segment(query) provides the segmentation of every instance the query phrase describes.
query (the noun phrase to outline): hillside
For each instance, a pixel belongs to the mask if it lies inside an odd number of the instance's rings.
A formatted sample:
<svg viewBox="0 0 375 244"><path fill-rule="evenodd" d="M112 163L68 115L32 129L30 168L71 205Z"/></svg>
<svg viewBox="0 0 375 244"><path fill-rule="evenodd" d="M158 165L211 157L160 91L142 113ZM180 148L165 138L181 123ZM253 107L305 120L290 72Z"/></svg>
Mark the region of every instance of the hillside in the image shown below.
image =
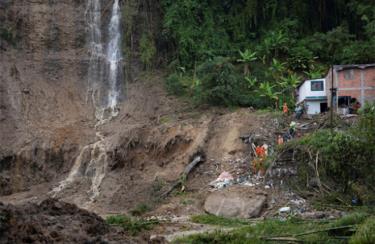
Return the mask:
<svg viewBox="0 0 375 244"><path fill-rule="evenodd" d="M350 237L353 243L361 243L362 237L372 240L374 195L373 175L375 112L373 104L363 104L358 114L347 116L324 114L310 116L305 114L297 120L294 112L296 87L306 78L323 78L332 64L361 63L374 63L374 35L375 7L372 1L260 1L214 1L62 0L48 1L0 0L0 242L5 243L169 243L263 243L271 241L347 243ZM289 107L289 113L282 113L283 105Z"/></svg>

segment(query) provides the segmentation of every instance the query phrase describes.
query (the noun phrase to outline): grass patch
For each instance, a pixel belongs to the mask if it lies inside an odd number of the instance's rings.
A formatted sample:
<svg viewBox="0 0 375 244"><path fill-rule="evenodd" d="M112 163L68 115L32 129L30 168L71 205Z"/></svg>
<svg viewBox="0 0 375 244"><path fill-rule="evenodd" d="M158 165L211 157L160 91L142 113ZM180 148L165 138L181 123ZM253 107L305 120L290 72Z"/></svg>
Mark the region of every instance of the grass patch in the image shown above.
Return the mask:
<svg viewBox="0 0 375 244"><path fill-rule="evenodd" d="M371 244L375 243L375 217L370 217L372 218L368 218L362 225L360 225L357 231L350 240L349 244Z"/></svg>
<svg viewBox="0 0 375 244"><path fill-rule="evenodd" d="M175 241L175 243L192 243L197 244L202 243L237 243L250 244L281 243L280 241L276 241L270 242L270 239L277 237L282 238L286 237L295 239L294 243L300 241L304 243L330 243L335 244L348 243L351 234L353 234L352 229L358 229L358 231L352 238L350 243L374 243L375 223L374 218L361 213L354 213L337 220L328 221L309 221L292 218L286 221L274 220L266 220L256 224L246 226L239 222L237 229L229 232L219 232L189 236ZM227 226L234 226L231 221L218 219L208 216L196 216L194 222L220 225ZM349 229L344 228L349 225L354 227ZM331 228L339 228L334 230ZM283 243L289 243L284 241Z"/></svg>
<svg viewBox="0 0 375 244"><path fill-rule="evenodd" d="M165 124L170 122L173 120L171 118L167 116L162 116L164 117L161 117L159 121L161 125L162 124Z"/></svg>
<svg viewBox="0 0 375 244"><path fill-rule="evenodd" d="M183 205L190 205L194 204L194 200L188 198L184 198L180 200L180 203Z"/></svg>
<svg viewBox="0 0 375 244"><path fill-rule="evenodd" d="M213 215L196 215L191 217L191 221L196 223L203 224L215 225L228 227L232 227L245 226L250 224L248 221L240 219L233 218L229 218L221 217Z"/></svg>
<svg viewBox="0 0 375 244"><path fill-rule="evenodd" d="M123 215L117 215L113 216L107 217L106 222L107 223L111 225L118 226L122 227L123 229L132 235L136 235L144 230L148 230L152 229L153 226L159 223L157 220L146 220L137 218L133 218Z"/></svg>
<svg viewBox="0 0 375 244"><path fill-rule="evenodd" d="M130 211L131 215L136 216L140 216L146 213L147 212L151 211L151 207L148 205L144 203L140 203L142 204L138 204L135 208Z"/></svg>
<svg viewBox="0 0 375 244"><path fill-rule="evenodd" d="M333 226L346 226L351 225L362 224L369 216L369 214L362 212L355 212L344 216L333 223Z"/></svg>
<svg viewBox="0 0 375 244"><path fill-rule="evenodd" d="M281 114L281 112L271 109L267 108L265 109L257 109L254 113L257 115L261 115L276 114Z"/></svg>

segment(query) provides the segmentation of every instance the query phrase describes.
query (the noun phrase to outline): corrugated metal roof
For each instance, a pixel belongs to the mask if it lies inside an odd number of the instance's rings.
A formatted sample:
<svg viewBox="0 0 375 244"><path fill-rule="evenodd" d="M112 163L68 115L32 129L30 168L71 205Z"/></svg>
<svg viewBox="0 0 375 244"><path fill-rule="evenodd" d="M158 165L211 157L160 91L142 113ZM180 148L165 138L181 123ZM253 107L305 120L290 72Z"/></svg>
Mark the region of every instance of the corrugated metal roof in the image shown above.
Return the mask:
<svg viewBox="0 0 375 244"><path fill-rule="evenodd" d="M371 68L375 67L375 63L373 64L358 64L342 65L334 65L334 69L337 71L345 70L350 69L362 69Z"/></svg>

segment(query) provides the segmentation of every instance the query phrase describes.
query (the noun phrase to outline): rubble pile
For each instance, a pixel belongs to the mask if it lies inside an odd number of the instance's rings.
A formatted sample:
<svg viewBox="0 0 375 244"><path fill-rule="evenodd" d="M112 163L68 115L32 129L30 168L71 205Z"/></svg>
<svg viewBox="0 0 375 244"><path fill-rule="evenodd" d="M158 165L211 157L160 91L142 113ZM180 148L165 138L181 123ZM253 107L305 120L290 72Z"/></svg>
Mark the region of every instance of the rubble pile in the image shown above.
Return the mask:
<svg viewBox="0 0 375 244"><path fill-rule="evenodd" d="M93 243L131 243L130 239L121 232L106 224L104 220L95 214L79 208L72 204L66 203L51 199L47 199L39 204L29 204L18 206L0 204L0 243Z"/></svg>

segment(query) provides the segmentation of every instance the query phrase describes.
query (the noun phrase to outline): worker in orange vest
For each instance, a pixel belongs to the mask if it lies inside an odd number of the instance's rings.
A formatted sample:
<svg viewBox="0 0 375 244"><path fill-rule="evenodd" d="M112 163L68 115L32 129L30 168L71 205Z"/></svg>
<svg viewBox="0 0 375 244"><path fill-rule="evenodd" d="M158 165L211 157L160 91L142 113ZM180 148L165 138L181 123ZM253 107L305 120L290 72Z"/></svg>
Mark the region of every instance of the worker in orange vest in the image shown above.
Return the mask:
<svg viewBox="0 0 375 244"><path fill-rule="evenodd" d="M284 114L288 114L289 109L288 108L287 103L284 103L283 106L283 112Z"/></svg>
<svg viewBox="0 0 375 244"><path fill-rule="evenodd" d="M260 175L263 176L265 172L264 163L265 160L267 155L267 148L264 144L263 146L257 146L255 150L256 155L256 159L253 160L253 170L254 174L258 173L259 170Z"/></svg>

